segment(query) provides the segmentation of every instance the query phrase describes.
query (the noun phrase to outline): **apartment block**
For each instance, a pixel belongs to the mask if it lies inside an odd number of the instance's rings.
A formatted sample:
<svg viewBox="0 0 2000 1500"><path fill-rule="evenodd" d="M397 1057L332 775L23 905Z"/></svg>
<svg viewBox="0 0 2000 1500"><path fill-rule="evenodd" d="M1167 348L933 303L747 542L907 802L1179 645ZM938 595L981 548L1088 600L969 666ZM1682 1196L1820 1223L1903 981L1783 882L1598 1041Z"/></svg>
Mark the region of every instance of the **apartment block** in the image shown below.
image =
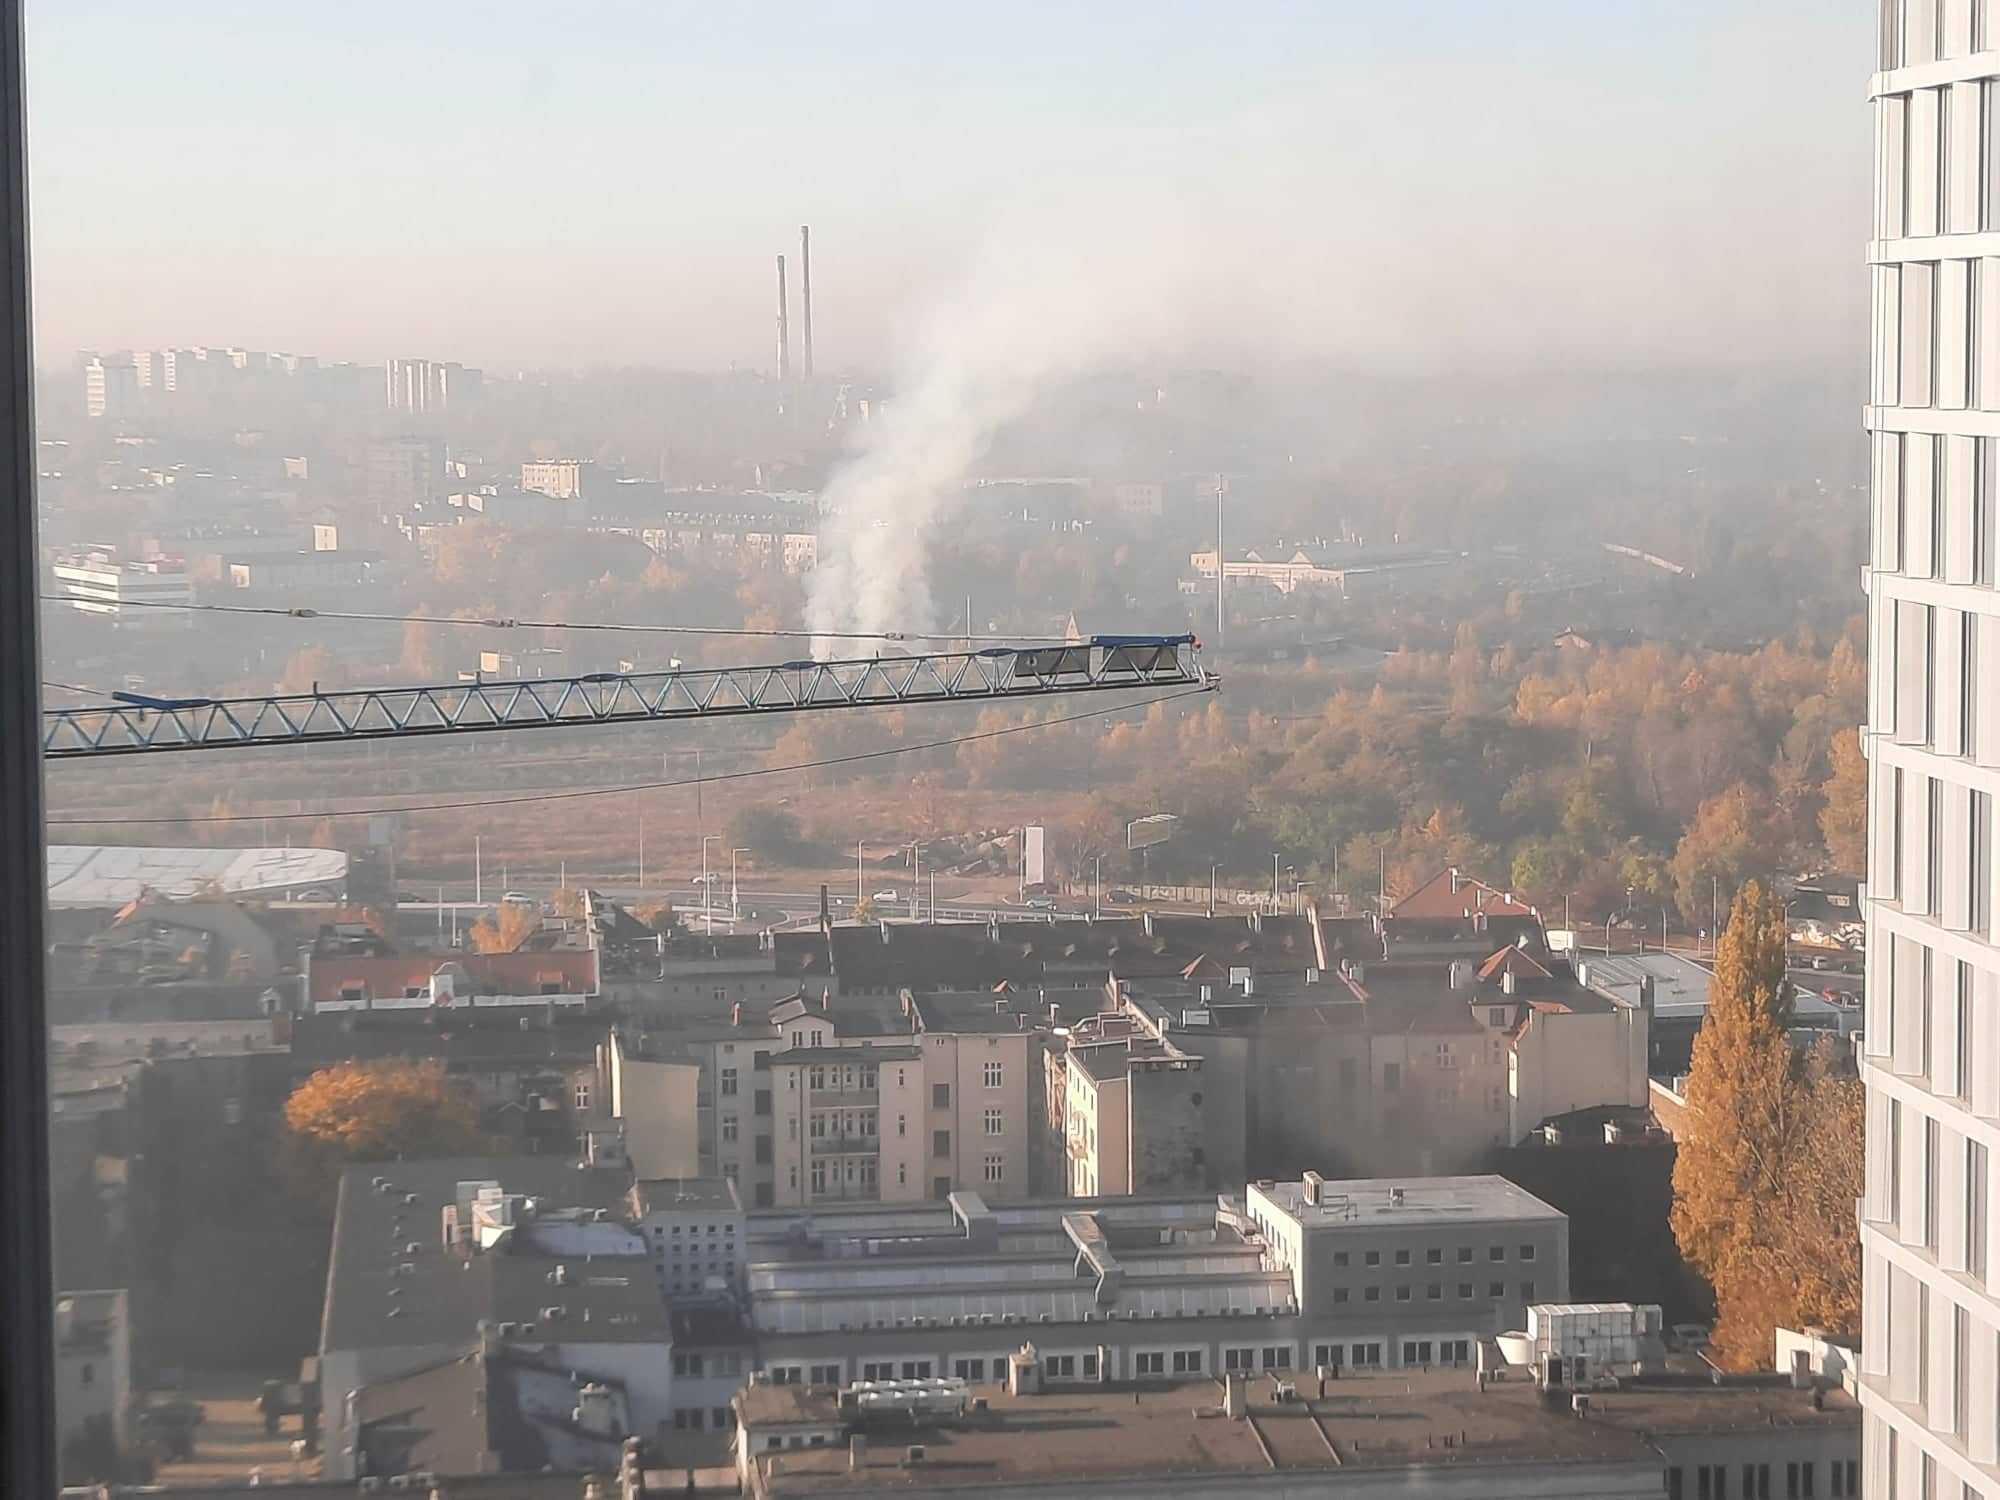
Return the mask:
<svg viewBox="0 0 2000 1500"><path fill-rule="evenodd" d="M1867 1184L1861 1209L1864 1285L1861 1395L1865 1410L1863 1488L1871 1496L2000 1498L2000 1303L1989 1250L1996 1232L1993 1162L2000 1149L2000 952L1995 949L1995 797L2000 794L2000 572L1996 572L1996 493L2000 493L2000 218L2000 15L1972 0L1881 0L1878 69L1870 84L1876 130L1874 220L1867 250L1873 298L1871 389L1865 419L1872 457L1872 553L1864 573L1871 635L1869 701L1863 735L1870 775L1863 1078L1867 1089Z"/></svg>

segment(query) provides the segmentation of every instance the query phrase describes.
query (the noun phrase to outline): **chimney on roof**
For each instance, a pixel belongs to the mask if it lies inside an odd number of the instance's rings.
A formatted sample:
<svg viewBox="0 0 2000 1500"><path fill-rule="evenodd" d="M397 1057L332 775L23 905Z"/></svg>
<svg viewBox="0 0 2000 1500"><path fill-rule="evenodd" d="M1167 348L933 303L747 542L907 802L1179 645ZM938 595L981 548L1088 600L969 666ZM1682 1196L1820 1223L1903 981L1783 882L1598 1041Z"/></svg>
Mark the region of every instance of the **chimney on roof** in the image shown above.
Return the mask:
<svg viewBox="0 0 2000 1500"><path fill-rule="evenodd" d="M824 1013L830 1010L830 989L823 988L821 996L821 1009Z"/></svg>
<svg viewBox="0 0 2000 1500"><path fill-rule="evenodd" d="M1460 882L1460 873L1457 867L1450 867L1448 872L1450 880L1450 888L1453 895L1458 891Z"/></svg>
<svg viewBox="0 0 2000 1500"><path fill-rule="evenodd" d="M742 1024L742 1015L743 1007L741 1001L732 1002L731 1011L731 1026L740 1028Z"/></svg>
<svg viewBox="0 0 2000 1500"><path fill-rule="evenodd" d="M1515 995L1517 983L1514 971L1509 968L1502 971L1502 993L1510 997Z"/></svg>

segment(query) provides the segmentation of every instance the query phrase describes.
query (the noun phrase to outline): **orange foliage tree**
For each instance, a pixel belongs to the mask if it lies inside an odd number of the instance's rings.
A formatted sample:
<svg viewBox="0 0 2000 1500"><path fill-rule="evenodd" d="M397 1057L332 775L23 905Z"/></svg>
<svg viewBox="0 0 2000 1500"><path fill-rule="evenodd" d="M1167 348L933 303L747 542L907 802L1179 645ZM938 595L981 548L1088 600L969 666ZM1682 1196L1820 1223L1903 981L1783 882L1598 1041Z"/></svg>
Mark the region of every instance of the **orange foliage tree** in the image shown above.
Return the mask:
<svg viewBox="0 0 2000 1500"><path fill-rule="evenodd" d="M1801 1057L1787 1033L1791 1005L1786 974L1783 900L1751 880L1738 896L1720 945L1705 1019L1696 1039L1686 1089L1688 1111L1674 1170L1673 1232L1685 1257L1714 1287L1718 1312L1714 1343L1718 1358L1735 1368L1754 1368L1773 1358L1773 1329L1810 1323L1850 1332L1858 1326L1859 1248L1852 1208L1862 1189L1862 1121L1859 1083L1837 1073L1827 1048Z"/></svg>
<svg viewBox="0 0 2000 1500"><path fill-rule="evenodd" d="M482 918L470 928L469 938L473 951L484 954L512 953L541 926L539 913L531 907L515 902L505 902L498 908L497 920Z"/></svg>
<svg viewBox="0 0 2000 1500"><path fill-rule="evenodd" d="M490 1141L479 1128L478 1109L472 1097L449 1080L441 1062L384 1061L344 1062L315 1072L292 1092L285 1105L285 1121L292 1135L336 1160L357 1161L397 1156L432 1156L474 1153L488 1148Z"/></svg>

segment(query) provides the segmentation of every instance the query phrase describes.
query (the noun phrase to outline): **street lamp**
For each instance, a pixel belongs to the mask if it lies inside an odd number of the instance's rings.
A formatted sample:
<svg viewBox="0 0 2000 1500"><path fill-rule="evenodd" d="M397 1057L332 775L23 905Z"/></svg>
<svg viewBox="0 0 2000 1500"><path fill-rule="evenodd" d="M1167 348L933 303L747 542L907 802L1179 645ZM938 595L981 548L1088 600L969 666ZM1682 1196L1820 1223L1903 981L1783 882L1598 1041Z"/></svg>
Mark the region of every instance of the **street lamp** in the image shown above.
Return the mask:
<svg viewBox="0 0 2000 1500"><path fill-rule="evenodd" d="M1102 919L1103 898L1102 871L1103 856L1100 852L1095 857L1095 869L1094 884L1095 896L1094 901L1095 917Z"/></svg>
<svg viewBox="0 0 2000 1500"><path fill-rule="evenodd" d="M741 916L740 897L737 875L737 856L742 853L751 852L747 845L731 848L731 863L732 907L731 913L732 921L739 921Z"/></svg>

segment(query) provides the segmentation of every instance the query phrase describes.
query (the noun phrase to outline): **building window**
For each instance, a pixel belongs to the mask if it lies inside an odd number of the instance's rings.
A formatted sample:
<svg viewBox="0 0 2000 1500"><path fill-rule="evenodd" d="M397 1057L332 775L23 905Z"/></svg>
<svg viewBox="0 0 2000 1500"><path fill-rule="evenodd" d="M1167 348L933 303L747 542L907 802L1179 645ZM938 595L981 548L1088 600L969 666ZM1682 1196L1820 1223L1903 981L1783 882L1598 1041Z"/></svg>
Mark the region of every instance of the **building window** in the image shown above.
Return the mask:
<svg viewBox="0 0 2000 1500"><path fill-rule="evenodd" d="M990 1089L996 1089L1003 1086L1004 1066L1000 1061L990 1061L983 1064L983 1086Z"/></svg>
<svg viewBox="0 0 2000 1500"><path fill-rule="evenodd" d="M1004 1179L1004 1159L1001 1155L989 1155L984 1156L984 1180L988 1183L1001 1183Z"/></svg>
<svg viewBox="0 0 2000 1500"><path fill-rule="evenodd" d="M1172 1357L1174 1374L1198 1374L1202 1372L1204 1361L1204 1350L1198 1349L1175 1350Z"/></svg>
<svg viewBox="0 0 2000 1500"><path fill-rule="evenodd" d="M588 1080L578 1079L574 1087L574 1108L576 1112L585 1113L591 1109L591 1086Z"/></svg>
<svg viewBox="0 0 2000 1500"><path fill-rule="evenodd" d="M1163 1352L1155 1351L1141 1351L1136 1355L1135 1364L1136 1373L1141 1376L1164 1374L1165 1356Z"/></svg>
<svg viewBox="0 0 2000 1500"><path fill-rule="evenodd" d="M1364 1301L1371 1303L1379 1302L1381 1290L1379 1286L1370 1286L1364 1288Z"/></svg>
<svg viewBox="0 0 2000 1500"><path fill-rule="evenodd" d="M720 1133L722 1141L734 1143L738 1140L739 1131L738 1118L733 1113L720 1117Z"/></svg>
<svg viewBox="0 0 2000 1500"><path fill-rule="evenodd" d="M724 1096L735 1096L738 1091L738 1070L734 1067L724 1067L719 1070L719 1093Z"/></svg>
<svg viewBox="0 0 2000 1500"><path fill-rule="evenodd" d="M1433 1247L1427 1250L1426 1260L1429 1265L1438 1265L1442 1263L1443 1256L1442 1247Z"/></svg>
<svg viewBox="0 0 2000 1500"><path fill-rule="evenodd" d="M1238 1371L1249 1372L1255 1370L1255 1349L1245 1348L1226 1348L1223 1352L1226 1371Z"/></svg>
<svg viewBox="0 0 2000 1500"><path fill-rule="evenodd" d="M937 1158L949 1158L951 1154L951 1132L947 1130L934 1130L933 1135L933 1156Z"/></svg>
<svg viewBox="0 0 2000 1500"><path fill-rule="evenodd" d="M1489 1283L1489 1297L1497 1300L1505 1297L1505 1287L1503 1282L1495 1281Z"/></svg>
<svg viewBox="0 0 2000 1500"><path fill-rule="evenodd" d="M985 1380L985 1358L962 1358L954 1361L954 1374L956 1378L972 1382L979 1382Z"/></svg>
<svg viewBox="0 0 2000 1500"><path fill-rule="evenodd" d="M1470 1264L1474 1259L1472 1247L1468 1246L1462 1246L1457 1248L1457 1261L1461 1264Z"/></svg>
<svg viewBox="0 0 2000 1500"><path fill-rule="evenodd" d="M1400 1266L1407 1266L1411 1264L1411 1251L1407 1248L1400 1248L1395 1251L1395 1265Z"/></svg>
<svg viewBox="0 0 2000 1500"><path fill-rule="evenodd" d="M877 1362L864 1362L862 1366L862 1379L867 1380L886 1380L894 1378L894 1362L881 1361Z"/></svg>
<svg viewBox="0 0 2000 1500"><path fill-rule="evenodd" d="M1534 1244L1521 1244L1518 1257L1522 1262L1532 1262L1536 1257Z"/></svg>
<svg viewBox="0 0 2000 1500"><path fill-rule="evenodd" d="M1005 1132L1003 1111L996 1108L990 1108L984 1111L983 1118L984 1133L989 1137L1003 1136Z"/></svg>
<svg viewBox="0 0 2000 1500"><path fill-rule="evenodd" d="M1262 1350L1262 1368L1266 1370L1283 1370L1292 1368L1292 1349L1288 1346L1265 1346Z"/></svg>
<svg viewBox="0 0 2000 1500"><path fill-rule="evenodd" d="M1427 1300L1442 1300L1443 1292L1442 1283L1432 1282L1427 1285Z"/></svg>
<svg viewBox="0 0 2000 1500"><path fill-rule="evenodd" d="M1412 1300L1412 1288L1406 1284L1396 1286L1395 1297L1398 1302L1407 1302Z"/></svg>
<svg viewBox="0 0 2000 1500"><path fill-rule="evenodd" d="M907 1173L906 1164L899 1162L897 1166L897 1181L898 1185L906 1185L907 1181Z"/></svg>
<svg viewBox="0 0 2000 1500"><path fill-rule="evenodd" d="M1499 1245L1489 1246L1489 1261L1497 1263L1505 1260L1505 1248Z"/></svg>
<svg viewBox="0 0 2000 1500"><path fill-rule="evenodd" d="M1523 1281L1520 1285L1521 1297L1524 1303L1533 1303L1536 1295L1536 1284L1532 1281Z"/></svg>
<svg viewBox="0 0 2000 1500"><path fill-rule="evenodd" d="M1333 1264L1337 1267L1346 1267L1349 1263L1349 1253L1346 1251L1336 1251L1333 1255Z"/></svg>
<svg viewBox="0 0 2000 1500"><path fill-rule="evenodd" d="M1346 1304L1349 1299L1349 1289L1345 1287L1336 1287L1333 1292L1333 1300L1335 1304Z"/></svg>
<svg viewBox="0 0 2000 1500"><path fill-rule="evenodd" d="M1369 1250L1364 1253L1364 1265L1374 1267L1381 1265L1381 1255L1379 1250Z"/></svg>
<svg viewBox="0 0 2000 1500"><path fill-rule="evenodd" d="M951 1102L951 1089L949 1083L937 1083L932 1086L932 1107L936 1109L949 1109Z"/></svg>

